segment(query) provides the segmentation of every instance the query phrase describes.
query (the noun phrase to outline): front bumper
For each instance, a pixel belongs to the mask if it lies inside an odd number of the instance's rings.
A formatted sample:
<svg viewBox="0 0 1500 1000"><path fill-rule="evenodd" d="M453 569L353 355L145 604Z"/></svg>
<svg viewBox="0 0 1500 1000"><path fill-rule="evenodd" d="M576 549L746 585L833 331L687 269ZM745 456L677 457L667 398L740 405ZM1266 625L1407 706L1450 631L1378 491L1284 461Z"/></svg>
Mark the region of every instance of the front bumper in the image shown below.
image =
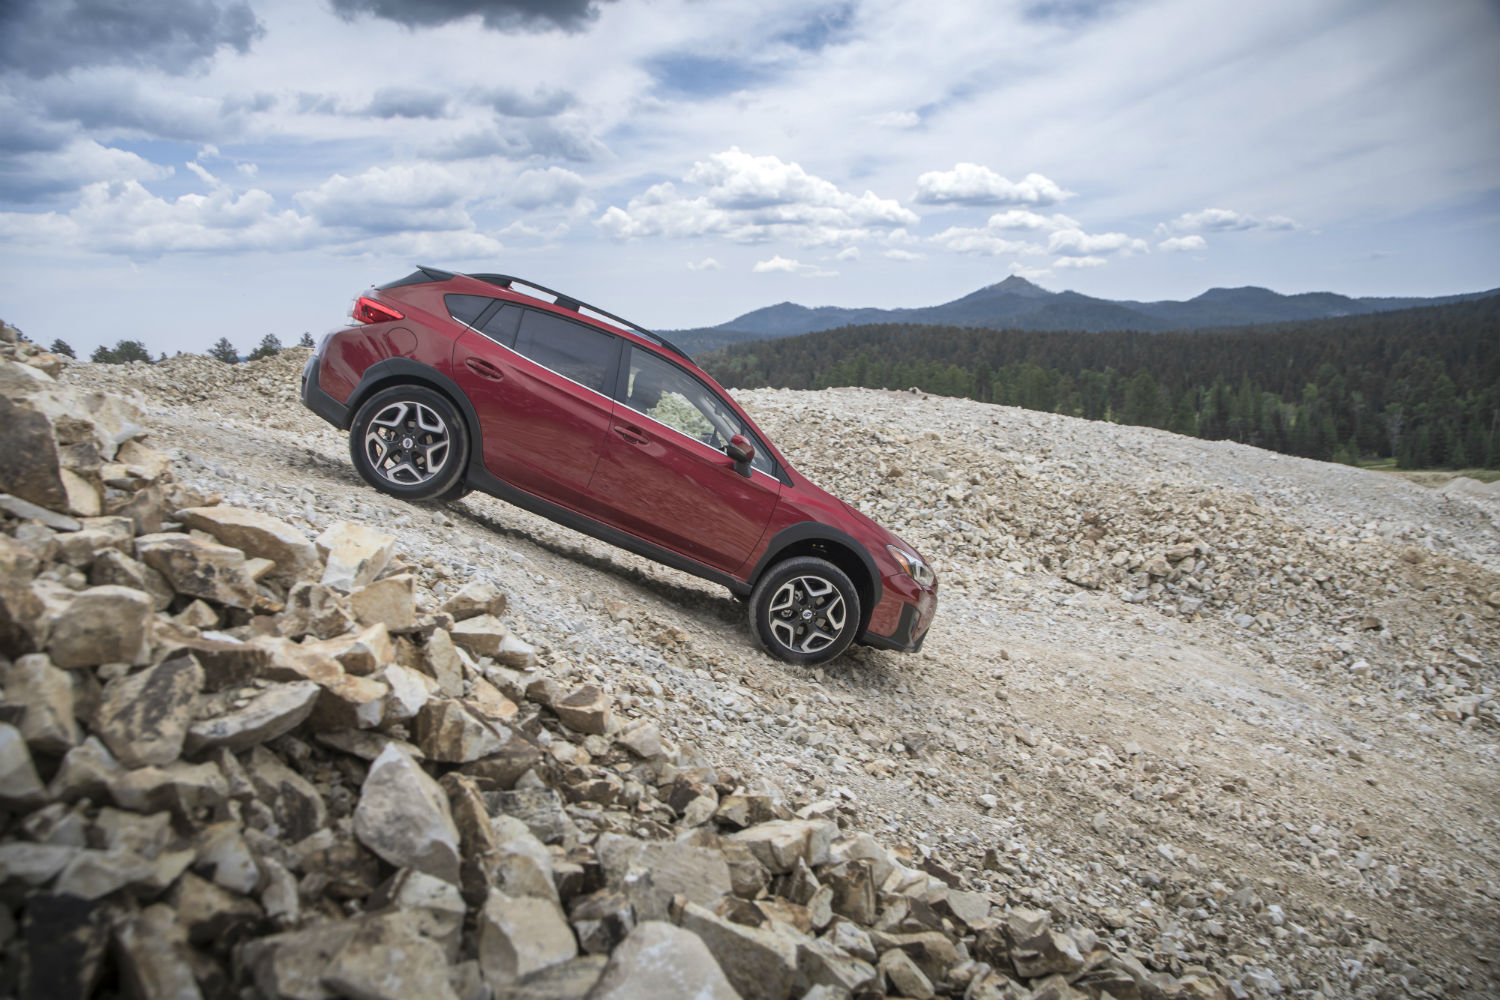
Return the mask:
<svg viewBox="0 0 1500 1000"><path fill-rule="evenodd" d="M871 647L915 654L921 649L936 611L936 591L928 591L923 593L916 604L903 603L895 629L888 635L881 635L867 631L858 638L860 643Z"/></svg>
<svg viewBox="0 0 1500 1000"><path fill-rule="evenodd" d="M342 430L347 426L348 408L320 388L318 377L321 356L316 353L309 358L304 367L301 378L301 398L304 405L326 421Z"/></svg>

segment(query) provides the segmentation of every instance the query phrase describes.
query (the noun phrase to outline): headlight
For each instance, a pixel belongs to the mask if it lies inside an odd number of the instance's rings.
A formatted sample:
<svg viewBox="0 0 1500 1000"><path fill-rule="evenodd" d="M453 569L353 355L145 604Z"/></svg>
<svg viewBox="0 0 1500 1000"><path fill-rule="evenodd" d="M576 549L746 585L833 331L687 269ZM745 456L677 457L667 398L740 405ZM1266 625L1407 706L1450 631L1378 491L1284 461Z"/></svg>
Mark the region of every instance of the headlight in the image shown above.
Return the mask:
<svg viewBox="0 0 1500 1000"><path fill-rule="evenodd" d="M887 550L907 575L920 585L927 587L933 586L936 581L935 573L920 557L895 545L888 545Z"/></svg>

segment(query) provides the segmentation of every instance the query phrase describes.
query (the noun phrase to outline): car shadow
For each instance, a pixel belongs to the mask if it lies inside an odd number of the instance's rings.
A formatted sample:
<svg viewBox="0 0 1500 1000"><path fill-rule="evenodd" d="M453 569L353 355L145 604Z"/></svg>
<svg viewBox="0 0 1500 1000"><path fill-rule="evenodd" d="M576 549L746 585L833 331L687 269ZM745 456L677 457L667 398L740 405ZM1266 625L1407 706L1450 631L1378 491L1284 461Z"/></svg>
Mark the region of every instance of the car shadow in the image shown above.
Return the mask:
<svg viewBox="0 0 1500 1000"><path fill-rule="evenodd" d="M697 587L674 582L638 566L625 565L608 555L591 552L581 546L540 536L520 527L506 524L490 514L463 503L441 505L451 516L462 519L496 534L526 541L537 547L599 572L608 574L672 603L709 612L721 620L732 620L742 615L743 604L730 593L716 594L703 588L718 587L706 582ZM552 525L556 531L573 531L561 525ZM578 533L580 539L589 537Z"/></svg>

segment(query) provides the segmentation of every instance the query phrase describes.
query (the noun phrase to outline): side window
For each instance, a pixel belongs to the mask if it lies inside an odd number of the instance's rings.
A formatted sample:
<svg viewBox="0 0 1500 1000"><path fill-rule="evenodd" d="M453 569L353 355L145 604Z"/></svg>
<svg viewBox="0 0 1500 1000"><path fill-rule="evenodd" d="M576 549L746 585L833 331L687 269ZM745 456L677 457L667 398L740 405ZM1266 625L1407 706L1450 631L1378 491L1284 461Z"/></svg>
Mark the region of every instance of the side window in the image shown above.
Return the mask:
<svg viewBox="0 0 1500 1000"><path fill-rule="evenodd" d="M449 294L444 296L446 307L453 318L471 327L493 300L487 297L469 295Z"/></svg>
<svg viewBox="0 0 1500 1000"><path fill-rule="evenodd" d="M503 304L489 316L478 329L487 337L507 347L513 347L515 340L518 326L523 310L517 305Z"/></svg>
<svg viewBox="0 0 1500 1000"><path fill-rule="evenodd" d="M736 433L755 439L738 415L704 384L690 374L651 352L632 346L630 350L630 364L624 402L627 406L660 423L720 451ZM752 466L769 475L774 475L772 461L758 441Z"/></svg>
<svg viewBox="0 0 1500 1000"><path fill-rule="evenodd" d="M617 350L617 338L612 335L549 313L528 309L522 315L514 350L531 360L571 380L598 392L607 394L605 383Z"/></svg>

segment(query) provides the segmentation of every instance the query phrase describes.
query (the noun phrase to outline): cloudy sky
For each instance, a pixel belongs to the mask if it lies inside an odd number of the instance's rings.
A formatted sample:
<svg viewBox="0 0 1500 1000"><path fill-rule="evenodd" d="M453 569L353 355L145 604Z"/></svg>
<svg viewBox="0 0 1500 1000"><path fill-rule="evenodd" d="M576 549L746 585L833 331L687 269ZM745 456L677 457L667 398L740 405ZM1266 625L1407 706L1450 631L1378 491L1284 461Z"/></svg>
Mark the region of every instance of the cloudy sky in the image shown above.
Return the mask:
<svg viewBox="0 0 1500 1000"><path fill-rule="evenodd" d="M0 316L43 343L60 336L80 351L134 337L155 351L203 350L222 335L247 352L268 332L286 341L336 328L361 289L408 273L412 264L518 273L659 329L712 325L772 302L892 307L937 304L1017 273L1047 287L1115 298L1189 298L1213 286L1260 284L1286 293L1327 289L1355 295L1437 295L1500 286L1500 6L1492 0L1018 0L4 0L0 19Z"/></svg>

